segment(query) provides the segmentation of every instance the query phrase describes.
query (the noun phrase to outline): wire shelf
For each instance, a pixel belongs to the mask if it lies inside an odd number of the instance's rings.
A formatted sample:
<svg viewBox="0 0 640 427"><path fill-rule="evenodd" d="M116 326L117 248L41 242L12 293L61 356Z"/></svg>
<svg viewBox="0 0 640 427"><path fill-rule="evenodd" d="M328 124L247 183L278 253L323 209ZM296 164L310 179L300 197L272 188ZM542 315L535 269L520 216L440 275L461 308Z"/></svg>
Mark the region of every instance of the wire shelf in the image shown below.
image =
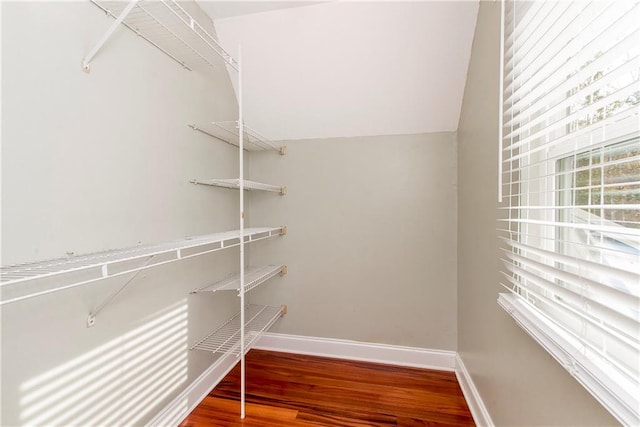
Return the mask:
<svg viewBox="0 0 640 427"><path fill-rule="evenodd" d="M36 262L0 267L0 286L2 290L2 298L1 305L82 285L108 278L135 272L172 262L193 257L240 245L240 230L231 231L198 236L171 242L139 246L132 248L113 250ZM85 271L91 277L69 283L57 284L56 288L37 291L33 290L21 292L17 285L25 282ZM251 242L286 234L286 227L273 228L264 227L260 228L248 228L244 230L244 242ZM131 261L145 261L143 265L130 266Z"/></svg>
<svg viewBox="0 0 640 427"><path fill-rule="evenodd" d="M217 68L221 63L219 58L238 72L238 62L228 53L221 46L214 37L204 28L175 0L139 0L121 23L189 70ZM124 1L112 1L90 0L97 6L110 16L116 19L129 3Z"/></svg>
<svg viewBox="0 0 640 427"><path fill-rule="evenodd" d="M244 291L247 292L279 274L282 275L286 274L286 266L281 264L279 265L270 265L252 268L245 271L245 287ZM191 292L192 294L209 292L213 293L219 291L226 291L228 290L239 291L240 287L240 276L238 273L227 278L209 285L196 289Z"/></svg>
<svg viewBox="0 0 640 427"><path fill-rule="evenodd" d="M240 313L238 313L197 343L191 347L191 350L201 350L216 353L221 353L225 354L232 353L239 356L241 351L240 346L241 333L240 328ZM250 305L245 308L245 328L244 353L248 352L259 336L271 327L275 322L280 317L286 313L286 306L276 307L268 306Z"/></svg>
<svg viewBox="0 0 640 427"><path fill-rule="evenodd" d="M237 121L224 121L222 122L213 122L206 125L189 124L189 127L195 130L239 148L239 133ZM243 144L245 151L256 151L275 150L280 152L280 154L286 154L286 147L277 145L270 141L248 126L244 124L244 135Z"/></svg>
<svg viewBox="0 0 640 427"><path fill-rule="evenodd" d="M194 179L189 182L196 184L214 186L231 189L240 189L240 179L220 179L198 180ZM243 180L245 190L255 190L280 193L282 195L286 195L286 187L282 187L248 180Z"/></svg>

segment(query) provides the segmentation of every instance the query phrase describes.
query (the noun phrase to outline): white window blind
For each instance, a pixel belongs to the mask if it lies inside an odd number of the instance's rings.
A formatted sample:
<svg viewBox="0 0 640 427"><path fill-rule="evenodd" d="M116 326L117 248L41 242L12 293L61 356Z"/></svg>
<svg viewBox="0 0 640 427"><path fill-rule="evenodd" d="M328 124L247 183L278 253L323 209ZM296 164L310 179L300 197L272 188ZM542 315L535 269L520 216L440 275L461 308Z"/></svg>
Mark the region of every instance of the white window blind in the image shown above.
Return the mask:
<svg viewBox="0 0 640 427"><path fill-rule="evenodd" d="M498 302L522 327L548 351L623 424L640 426L640 3L631 0L599 1L508 1L503 4L502 97L501 101L500 192L503 199L501 237L505 240L503 286L509 291L499 294Z"/></svg>

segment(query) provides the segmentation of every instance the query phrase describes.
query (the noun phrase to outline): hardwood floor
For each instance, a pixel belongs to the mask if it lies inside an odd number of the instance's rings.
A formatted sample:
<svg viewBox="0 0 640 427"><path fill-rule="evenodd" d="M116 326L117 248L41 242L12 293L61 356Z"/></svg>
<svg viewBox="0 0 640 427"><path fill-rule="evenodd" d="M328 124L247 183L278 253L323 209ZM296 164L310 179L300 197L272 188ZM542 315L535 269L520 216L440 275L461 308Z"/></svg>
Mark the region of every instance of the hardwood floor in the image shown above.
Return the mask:
<svg viewBox="0 0 640 427"><path fill-rule="evenodd" d="M437 371L327 358L252 350L247 354L246 419L240 419L239 388L240 367L236 366L195 410L181 423L182 427L213 426L388 426L474 426L471 415L453 372Z"/></svg>

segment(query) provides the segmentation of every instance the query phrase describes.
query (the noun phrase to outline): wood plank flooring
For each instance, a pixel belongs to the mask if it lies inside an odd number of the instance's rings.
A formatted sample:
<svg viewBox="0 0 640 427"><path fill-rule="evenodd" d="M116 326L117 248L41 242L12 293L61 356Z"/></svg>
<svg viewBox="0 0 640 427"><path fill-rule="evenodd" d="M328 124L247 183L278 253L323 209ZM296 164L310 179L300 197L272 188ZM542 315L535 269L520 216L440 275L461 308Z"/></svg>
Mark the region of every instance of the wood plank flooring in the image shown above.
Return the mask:
<svg viewBox="0 0 640 427"><path fill-rule="evenodd" d="M453 372L437 371L345 360L254 350L247 353L246 410L246 419L240 419L239 386L240 368L238 364L209 395L182 423L182 427L217 426L380 426L474 426L472 418Z"/></svg>

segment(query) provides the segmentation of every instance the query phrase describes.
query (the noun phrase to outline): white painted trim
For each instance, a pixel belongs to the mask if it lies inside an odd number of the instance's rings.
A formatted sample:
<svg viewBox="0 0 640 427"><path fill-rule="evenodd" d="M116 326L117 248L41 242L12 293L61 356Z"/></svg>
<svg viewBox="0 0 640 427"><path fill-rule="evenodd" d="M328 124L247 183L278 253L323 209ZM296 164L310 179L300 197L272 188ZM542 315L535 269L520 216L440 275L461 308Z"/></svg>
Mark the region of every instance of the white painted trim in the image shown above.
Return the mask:
<svg viewBox="0 0 640 427"><path fill-rule="evenodd" d="M232 354L222 356L218 359L183 391L175 398L153 418L145 426L177 426L202 402L211 391L231 370L238 363L239 358Z"/></svg>
<svg viewBox="0 0 640 427"><path fill-rule="evenodd" d="M454 371L456 353L452 351L437 350L344 340L270 333L264 333L253 347L257 349L337 358L349 360L354 360L439 370Z"/></svg>
<svg viewBox="0 0 640 427"><path fill-rule="evenodd" d="M579 342L556 325L549 319L533 309L530 305L521 298L513 294L499 293L498 304L509 313L519 326L526 332L552 356L597 400L623 425L640 426L640 401L638 392L639 387L617 374L604 363L583 353Z"/></svg>
<svg viewBox="0 0 640 427"><path fill-rule="evenodd" d="M493 427L494 424L475 385L462 360L459 354L457 354L455 359L456 363L455 373L460 386L475 423L479 427Z"/></svg>

